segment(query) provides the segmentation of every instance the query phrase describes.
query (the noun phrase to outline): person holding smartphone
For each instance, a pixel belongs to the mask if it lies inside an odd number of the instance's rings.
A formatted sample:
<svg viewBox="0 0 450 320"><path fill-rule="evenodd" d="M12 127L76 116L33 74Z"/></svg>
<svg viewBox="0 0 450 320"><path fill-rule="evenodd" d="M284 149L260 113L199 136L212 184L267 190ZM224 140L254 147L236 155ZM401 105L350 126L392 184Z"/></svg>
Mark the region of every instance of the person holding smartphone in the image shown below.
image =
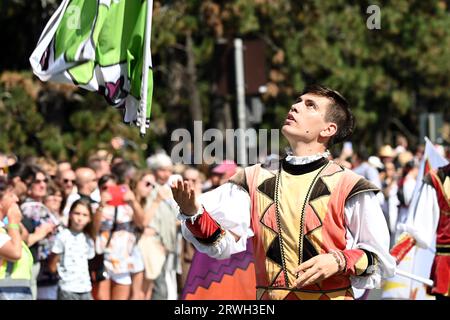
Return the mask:
<svg viewBox="0 0 450 320"><path fill-rule="evenodd" d="M137 253L135 227L142 227L144 213L142 207L127 184L120 184L120 179L116 177L117 181L112 177L106 183L100 186L101 202L96 214L97 218L94 217L94 226L97 232L96 247L97 254L104 254L104 265L106 272L106 279L97 284L95 297L100 300L127 300L130 298L132 279L132 274L143 270L144 266Z"/></svg>

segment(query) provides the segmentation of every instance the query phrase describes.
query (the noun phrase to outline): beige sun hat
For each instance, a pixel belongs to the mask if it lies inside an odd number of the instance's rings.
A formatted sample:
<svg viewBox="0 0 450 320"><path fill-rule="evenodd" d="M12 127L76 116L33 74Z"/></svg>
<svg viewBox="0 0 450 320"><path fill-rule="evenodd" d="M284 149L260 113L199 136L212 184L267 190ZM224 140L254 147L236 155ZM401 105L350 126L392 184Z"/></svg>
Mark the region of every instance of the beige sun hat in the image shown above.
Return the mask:
<svg viewBox="0 0 450 320"><path fill-rule="evenodd" d="M409 162L414 159L414 155L409 151L407 151L400 153L398 156L398 161L402 167L406 165Z"/></svg>
<svg viewBox="0 0 450 320"><path fill-rule="evenodd" d="M378 153L379 157L383 157L384 158L389 157L394 158L396 154L395 153L394 149L388 144L386 145L384 145L380 148Z"/></svg>
<svg viewBox="0 0 450 320"><path fill-rule="evenodd" d="M13 165L17 162L17 158L15 155L11 154L7 155L7 154L0 153L0 167L9 167Z"/></svg>

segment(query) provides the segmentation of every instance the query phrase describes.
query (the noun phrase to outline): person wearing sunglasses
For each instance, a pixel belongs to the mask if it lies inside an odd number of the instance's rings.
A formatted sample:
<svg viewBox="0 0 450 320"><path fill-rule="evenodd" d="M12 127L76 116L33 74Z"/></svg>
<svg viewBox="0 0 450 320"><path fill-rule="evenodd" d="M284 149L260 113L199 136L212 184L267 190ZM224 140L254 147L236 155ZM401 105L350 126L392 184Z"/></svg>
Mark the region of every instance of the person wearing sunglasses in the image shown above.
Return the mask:
<svg viewBox="0 0 450 320"><path fill-rule="evenodd" d="M71 205L77 200L81 198L85 198L91 202L92 210L95 212L97 208L100 201L100 197L94 196L94 192L98 187L98 180L95 171L87 167L81 167L75 170L75 180L77 191L77 193L71 193L68 197L65 204L63 211L63 217L67 221Z"/></svg>
<svg viewBox="0 0 450 320"><path fill-rule="evenodd" d="M56 181L63 191L63 195L66 200L71 194L73 194L77 193L76 181L76 177L75 173L72 169L68 169L57 173L56 180Z"/></svg>
<svg viewBox="0 0 450 320"><path fill-rule="evenodd" d="M159 202L151 206L149 202L151 202L151 196L155 189L156 185L154 174L149 170L139 170L131 183L131 189L135 192L136 198L144 210L144 224L140 231L137 246L139 252L142 258L144 265L144 270L140 272L134 273L133 278L131 292L131 300L150 300L155 277L152 275L160 273L154 270L160 270L165 259L165 253L161 241L157 236L157 233L152 223L153 218L159 205Z"/></svg>
<svg viewBox="0 0 450 320"><path fill-rule="evenodd" d="M47 185L49 180L44 171L39 167L35 165L30 165L25 168L22 178L25 183L28 187L27 196L20 206L23 216L23 223L29 233L29 235L27 243L33 256L34 263L32 270L32 288L33 299L37 299L38 295L38 278L41 267L41 262L45 262L49 255L54 238L55 224L55 218L47 207L43 203L44 199L47 194Z"/></svg>

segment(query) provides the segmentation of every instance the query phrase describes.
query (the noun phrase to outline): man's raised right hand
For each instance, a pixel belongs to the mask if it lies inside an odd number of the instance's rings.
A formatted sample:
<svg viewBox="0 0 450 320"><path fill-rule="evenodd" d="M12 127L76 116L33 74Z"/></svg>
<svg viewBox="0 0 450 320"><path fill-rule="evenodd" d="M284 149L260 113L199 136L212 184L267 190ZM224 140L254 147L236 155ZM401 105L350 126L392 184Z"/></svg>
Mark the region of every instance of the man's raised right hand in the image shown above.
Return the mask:
<svg viewBox="0 0 450 320"><path fill-rule="evenodd" d="M192 183L185 181L178 180L173 182L171 187L174 199L177 203L180 208L181 213L188 215L195 215L200 208L200 204L196 201L194 189Z"/></svg>

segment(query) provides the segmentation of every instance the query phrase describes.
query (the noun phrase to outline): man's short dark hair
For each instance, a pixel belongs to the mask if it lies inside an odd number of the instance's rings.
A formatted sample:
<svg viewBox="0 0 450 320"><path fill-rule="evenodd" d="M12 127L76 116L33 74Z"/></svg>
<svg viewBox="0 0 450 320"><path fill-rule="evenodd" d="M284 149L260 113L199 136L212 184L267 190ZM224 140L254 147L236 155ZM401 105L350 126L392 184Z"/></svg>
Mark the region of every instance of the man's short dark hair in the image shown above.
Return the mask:
<svg viewBox="0 0 450 320"><path fill-rule="evenodd" d="M352 135L355 125L354 115L351 112L348 102L338 91L319 85L310 85L305 88L302 95L308 93L328 98L333 102L329 106L325 116L325 120L331 122L336 123L337 127L337 131L335 135L331 137L328 143L328 148L335 144L342 142Z"/></svg>

